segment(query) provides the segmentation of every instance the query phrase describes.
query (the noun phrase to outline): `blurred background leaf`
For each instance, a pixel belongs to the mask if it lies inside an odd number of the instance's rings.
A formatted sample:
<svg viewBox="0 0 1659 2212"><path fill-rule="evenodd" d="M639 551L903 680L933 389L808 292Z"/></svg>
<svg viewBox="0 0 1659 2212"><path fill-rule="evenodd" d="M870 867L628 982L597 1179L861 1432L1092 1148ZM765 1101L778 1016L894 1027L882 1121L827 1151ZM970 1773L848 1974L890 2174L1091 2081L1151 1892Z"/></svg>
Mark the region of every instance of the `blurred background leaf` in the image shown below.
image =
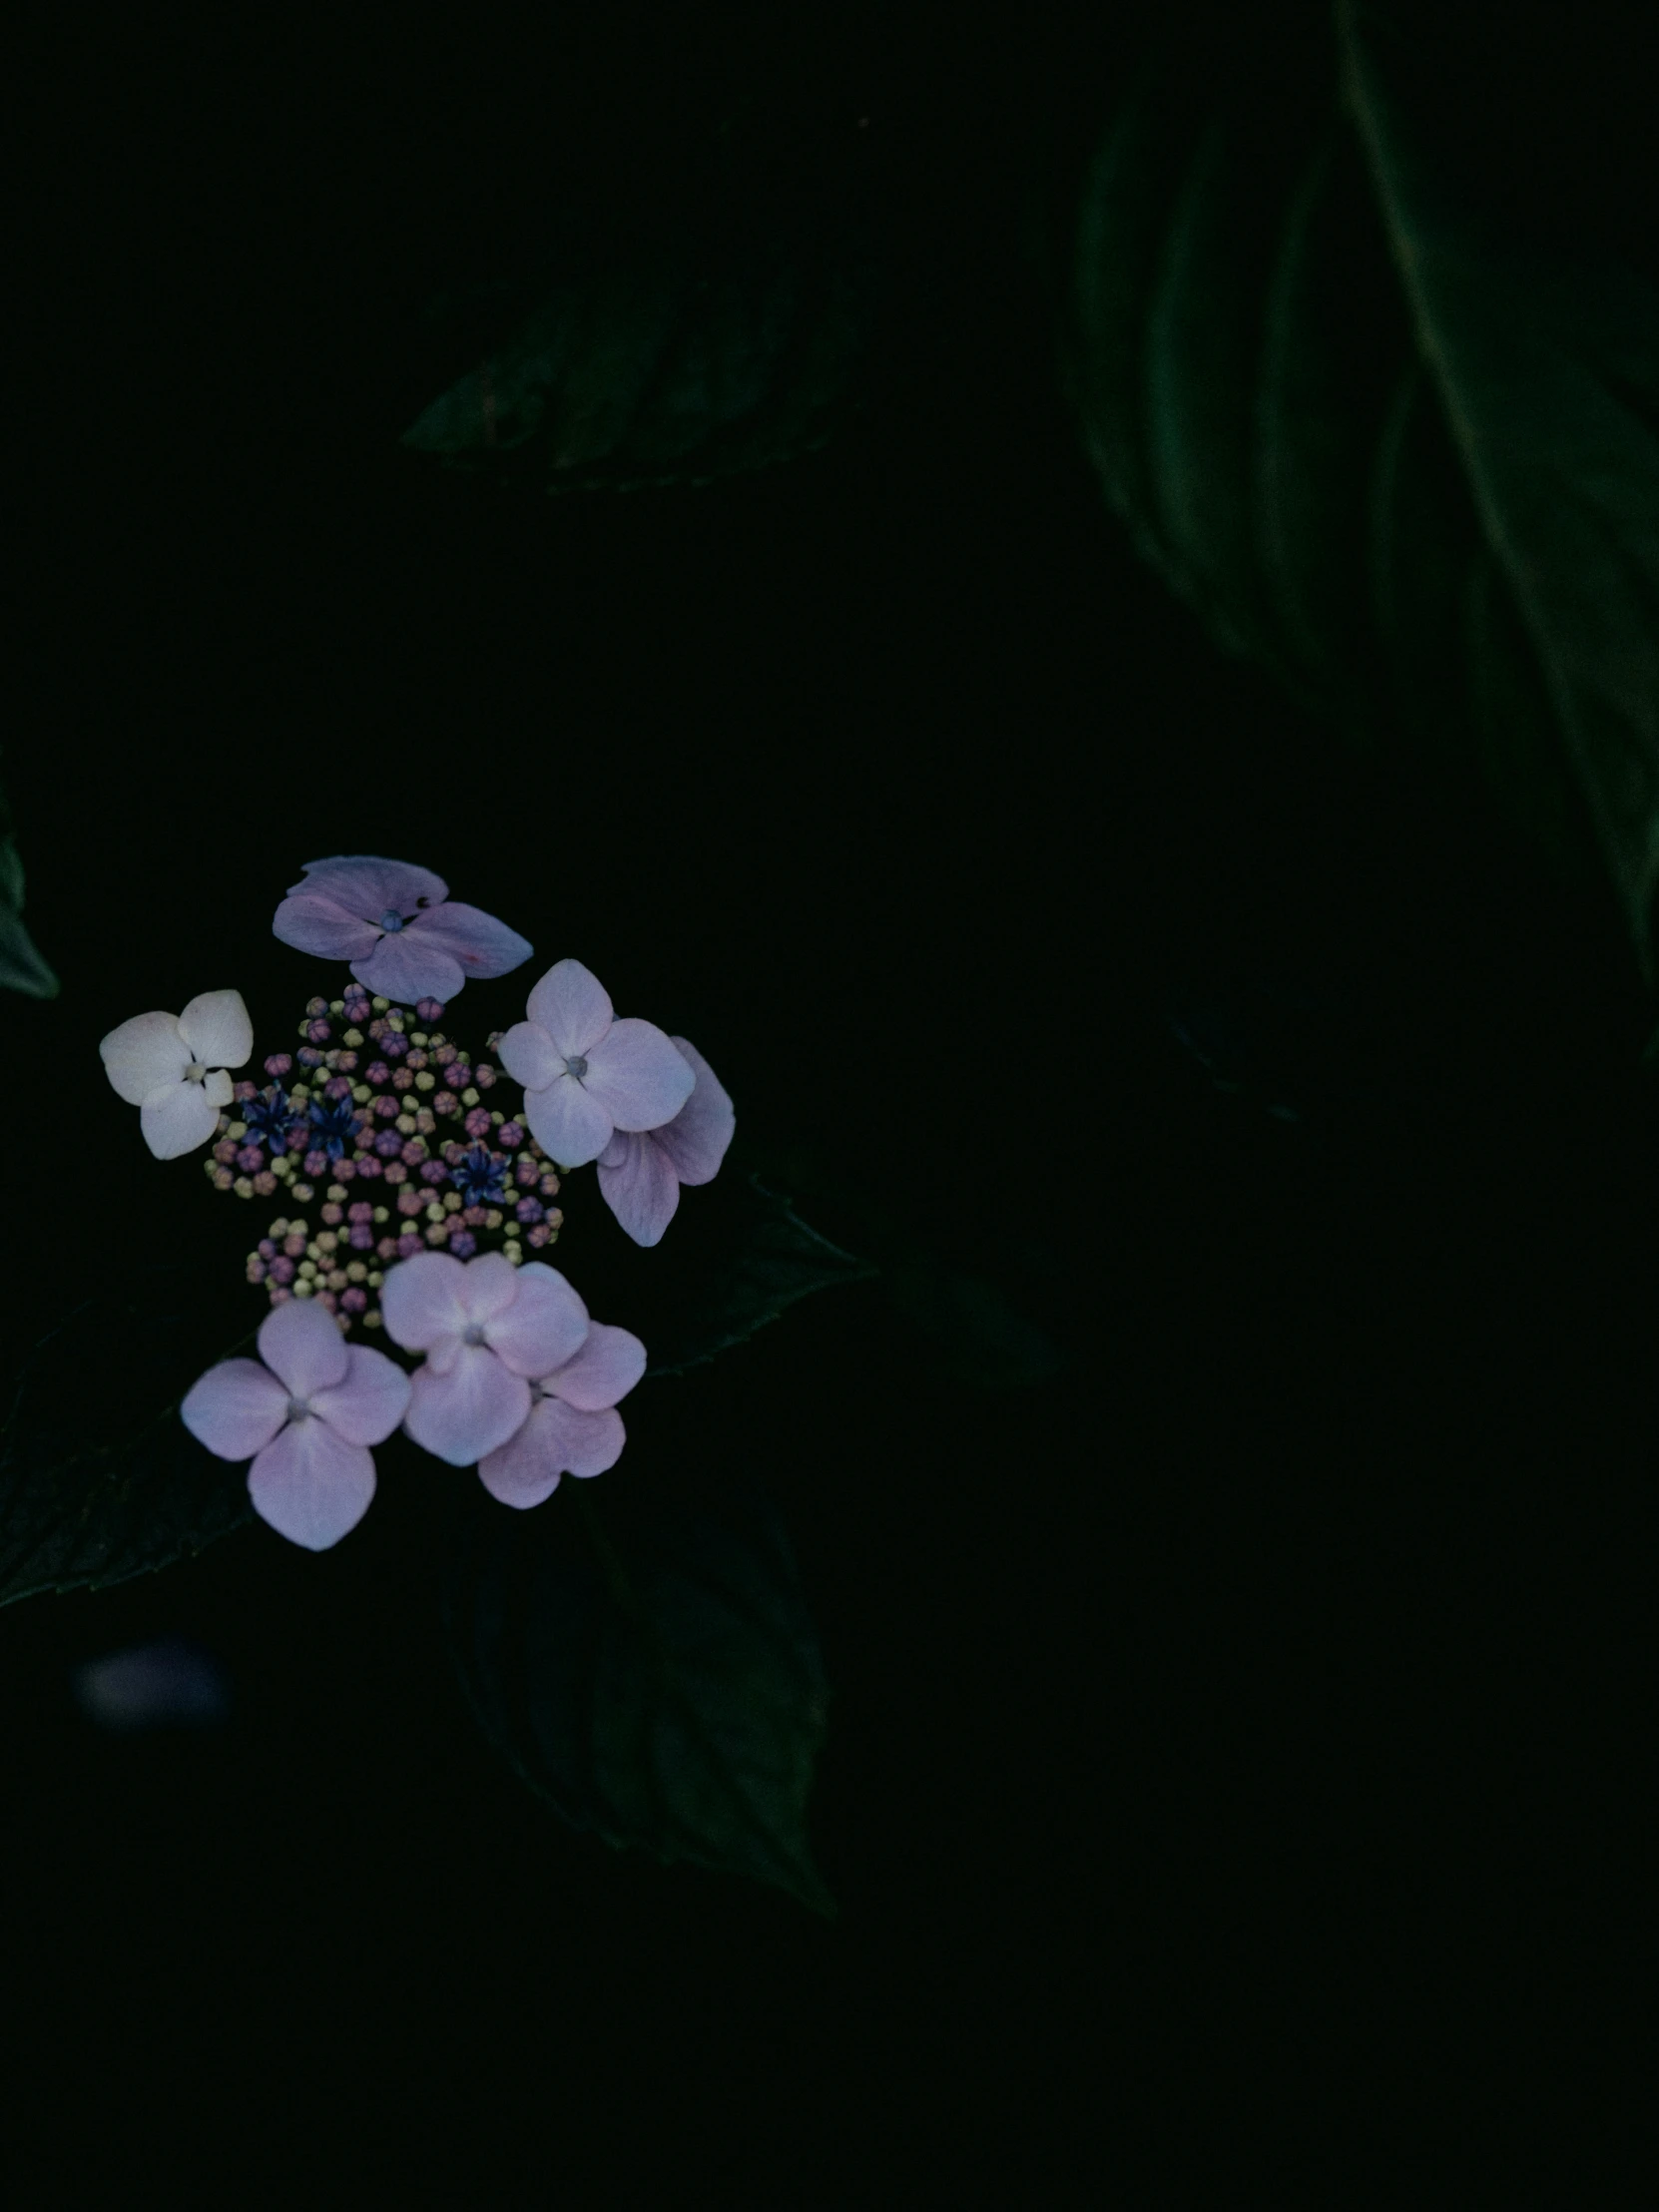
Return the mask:
<svg viewBox="0 0 1659 2212"><path fill-rule="evenodd" d="M1196 608L1219 643L1270 668L1308 709L1334 719L1365 749L1407 745L1452 794L1484 787L1563 881L1611 887L1647 982L1659 857L1659 294L1649 276L1590 238L1568 258L1471 207L1389 84L1386 12L1340 9L1322 78L1285 70L1257 26L1200 9L1156 44L1098 142L1062 228L1061 367L1092 461L1141 554Z"/></svg>
<svg viewBox="0 0 1659 2212"><path fill-rule="evenodd" d="M704 484L818 449L858 401L880 290L880 269L848 119L840 155L805 192L748 146L740 117L728 117L649 225L603 233L550 209L547 227L559 235L547 269L524 278L501 278L431 302L433 321L486 334L484 357L426 407L401 441L415 452L552 491Z"/></svg>
<svg viewBox="0 0 1659 2212"><path fill-rule="evenodd" d="M25 886L24 870L14 833L14 826L4 790L0 787L0 987L40 998L55 998L61 985L33 943L21 919Z"/></svg>
<svg viewBox="0 0 1659 2212"><path fill-rule="evenodd" d="M776 1884L820 1914L835 1910L807 1848L805 1808L826 1723L828 1693L818 1641L800 1590L793 1555L776 1509L753 1488L736 1490L717 1504L682 1502L669 1489L609 1484L602 1509L586 1484L569 1482L543 1507L515 1513L469 1481L454 1492L455 1529L445 1560L444 1610L450 1643L469 1701L484 1732L528 1784L574 1826L657 1856Z"/></svg>
<svg viewBox="0 0 1659 2212"><path fill-rule="evenodd" d="M117 1285L86 1295L53 1320L36 1314L13 1339L0 1378L0 1605L45 1589L100 1588L184 1559L252 1519L244 1469L213 1456L184 1427L177 1404L205 1368L245 1346L227 1347L224 1293L208 1270L161 1265L134 1269Z"/></svg>

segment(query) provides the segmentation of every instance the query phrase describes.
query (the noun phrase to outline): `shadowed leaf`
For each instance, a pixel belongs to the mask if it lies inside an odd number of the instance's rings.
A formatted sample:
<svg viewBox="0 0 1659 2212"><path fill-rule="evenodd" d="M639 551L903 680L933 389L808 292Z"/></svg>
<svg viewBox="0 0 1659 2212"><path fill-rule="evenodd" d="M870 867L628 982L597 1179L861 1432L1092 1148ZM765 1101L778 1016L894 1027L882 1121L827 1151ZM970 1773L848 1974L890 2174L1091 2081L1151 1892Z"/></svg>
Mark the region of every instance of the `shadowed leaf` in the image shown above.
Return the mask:
<svg viewBox="0 0 1659 2212"><path fill-rule="evenodd" d="M794 222L775 215L752 184L748 206L736 192L671 237L585 258L551 275L537 296L520 286L521 318L505 338L421 414L401 442L457 466L533 481L551 491L703 484L813 451L830 437L853 391L875 299L874 268L854 207L802 211Z"/></svg>
<svg viewBox="0 0 1659 2212"><path fill-rule="evenodd" d="M21 918L25 888L24 869L13 831L13 824L5 793L0 789L0 987L43 999L58 996L59 981L34 944Z"/></svg>
<svg viewBox="0 0 1659 2212"><path fill-rule="evenodd" d="M456 1496L456 1529L446 1557L445 1618L456 1666L481 1727L523 1779L571 1823L612 1843L777 1885L820 1914L835 1910L808 1851L804 1813L826 1721L827 1691L816 1635L802 1599L790 1547L774 1508L753 1491L730 1498L718 1510L658 1500L600 1507L585 1485L569 1482L545 1505L520 1514L498 1504L473 1483Z"/></svg>
<svg viewBox="0 0 1659 2212"><path fill-rule="evenodd" d="M178 1403L206 1367L229 1354L222 1298L203 1298L192 1270L156 1267L95 1295L11 1350L0 1384L0 1604L48 1589L107 1586L191 1555L252 1518L244 1470L208 1453L178 1418Z"/></svg>
<svg viewBox="0 0 1659 2212"><path fill-rule="evenodd" d="M1245 24L1207 30L1210 52L1174 34L1151 56L1089 162L1075 215L1061 342L1064 373L1092 461L1142 555L1199 611L1217 641L1270 667L1295 695L1365 745L1402 744L1457 794L1483 784L1564 880L1611 884L1645 972L1659 861L1659 297L1648 280L1590 244L1570 265L1529 246L1496 243L1476 211L1455 205L1372 59L1354 10L1343 9L1323 93L1269 68Z"/></svg>

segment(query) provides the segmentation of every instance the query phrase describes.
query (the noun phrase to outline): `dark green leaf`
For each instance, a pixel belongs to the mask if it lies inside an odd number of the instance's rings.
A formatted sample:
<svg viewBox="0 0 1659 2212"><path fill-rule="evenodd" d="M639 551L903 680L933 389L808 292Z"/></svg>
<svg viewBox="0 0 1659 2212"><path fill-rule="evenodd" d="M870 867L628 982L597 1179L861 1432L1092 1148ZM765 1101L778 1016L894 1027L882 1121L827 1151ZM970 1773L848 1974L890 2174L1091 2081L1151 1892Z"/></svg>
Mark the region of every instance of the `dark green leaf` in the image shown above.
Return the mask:
<svg viewBox="0 0 1659 2212"><path fill-rule="evenodd" d="M1659 289L1590 240L1571 258L1494 241L1475 211L1457 205L1397 105L1356 7L1340 6L1346 102L1359 134L1422 358L1432 377L1492 562L1486 602L1506 596L1541 674L1555 732L1588 807L1620 901L1651 978L1650 937L1659 867ZM1471 658L1484 668L1483 632Z"/></svg>
<svg viewBox="0 0 1659 2212"><path fill-rule="evenodd" d="M1018 1312L1001 1288L987 1277L952 1270L913 1246L894 1256L882 1270L882 1289L891 1308L927 1339L944 1370L956 1381L991 1389L1020 1388L1047 1382L1065 1365L1056 1344L1037 1324Z"/></svg>
<svg viewBox="0 0 1659 2212"><path fill-rule="evenodd" d="M1453 206L1347 17L1324 92L1280 89L1241 21L1233 48L1200 67L1190 41L1175 36L1149 61L1089 164L1076 215L1062 358L1089 452L1141 553L1197 608L1220 643L1264 662L1305 702L1366 743L1402 742L1457 791L1483 781L1564 876L1612 881L1644 967L1659 864L1659 295L1625 266L1589 252L1569 267L1528 248L1497 249L1471 212Z"/></svg>
<svg viewBox="0 0 1659 2212"><path fill-rule="evenodd" d="M851 211L769 222L763 209L750 212L726 201L675 236L598 257L550 276L511 333L422 413L402 442L448 463L531 480L552 491L706 483L812 451L830 437L852 391L873 305L873 266Z"/></svg>
<svg viewBox="0 0 1659 2212"><path fill-rule="evenodd" d="M4 791L0 789L0 987L42 998L56 997L60 982L34 945L21 918L25 888L25 875Z"/></svg>
<svg viewBox="0 0 1659 2212"><path fill-rule="evenodd" d="M0 1604L44 1590L110 1585L191 1555L251 1518L245 1469L216 1458L185 1429L176 1407L204 1369L243 1346L226 1347L224 1300L203 1298L195 1271L167 1267L136 1271L117 1287L96 1293L13 1346L0 1381Z"/></svg>
<svg viewBox="0 0 1659 2212"><path fill-rule="evenodd" d="M871 1263L840 1250L802 1220L788 1198L729 1166L713 1184L684 1193L679 1211L660 1245L642 1253L617 1233L601 1246L585 1247L580 1285L590 1308L602 1319L620 1321L646 1343L652 1376L682 1373L749 1339L803 1298L823 1290L867 1281L877 1272Z"/></svg>
<svg viewBox="0 0 1659 2212"><path fill-rule="evenodd" d="M872 1199L865 1179L845 1173L836 1162L808 1148L794 1147L781 1151L765 1172L768 1183L792 1190L814 1209L828 1208L833 1224L867 1255L881 1298L907 1330L918 1333L932 1359L957 1382L997 1390L1035 1385L1056 1377L1066 1363L1059 1348L1043 1328L1020 1310L1002 1283L990 1275L954 1267L929 1248L924 1238Z"/></svg>
<svg viewBox="0 0 1659 2212"><path fill-rule="evenodd" d="M446 1555L445 1620L460 1675L482 1729L526 1781L570 1822L616 1846L639 1845L666 1863L682 1861L775 1884L823 1914L835 1910L809 1853L804 1812L825 1727L828 1695L817 1638L803 1601L790 1547L775 1510L757 1494L735 1496L717 1510L659 1500L603 1511L586 1485L568 1481L548 1504L522 1514L497 1504L474 1483L456 1494L457 1525Z"/></svg>

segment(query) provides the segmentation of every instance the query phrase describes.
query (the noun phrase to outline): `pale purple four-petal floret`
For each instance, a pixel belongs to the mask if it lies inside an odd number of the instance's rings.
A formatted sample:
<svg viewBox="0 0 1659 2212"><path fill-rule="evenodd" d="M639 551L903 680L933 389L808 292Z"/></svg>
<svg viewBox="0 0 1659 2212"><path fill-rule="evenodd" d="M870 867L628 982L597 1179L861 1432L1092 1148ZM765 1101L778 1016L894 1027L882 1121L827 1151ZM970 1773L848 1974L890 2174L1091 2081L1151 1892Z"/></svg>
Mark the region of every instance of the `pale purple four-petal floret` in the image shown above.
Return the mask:
<svg viewBox="0 0 1659 2212"><path fill-rule="evenodd" d="M658 1243L678 1208L680 1186L700 1186L712 1180L723 1162L736 1128L733 1102L707 1062L687 1038L679 1035L671 1039L693 1070L696 1084L675 1118L652 1130L636 1133L618 1129L598 1157L597 1174L601 1192L622 1227L635 1242L647 1248Z"/></svg>
<svg viewBox="0 0 1659 2212"><path fill-rule="evenodd" d="M259 1360L231 1359L209 1370L187 1393L180 1410L186 1426L213 1452L231 1462L252 1458L248 1485L255 1508L270 1525L293 1542L317 1551L334 1545L362 1518L374 1494L376 1472L368 1446L383 1441L403 1418L410 1399L410 1380L391 1359L369 1348L346 1345L329 1311L309 1302L293 1301L276 1307L258 1332Z"/></svg>
<svg viewBox="0 0 1659 2212"><path fill-rule="evenodd" d="M461 1262L447 1254L417 1255L388 1272L381 1295L386 1333L405 1349L427 1355L415 1373L404 1427L414 1440L453 1466L476 1465L486 1487L505 1503L523 1507L549 1495L563 1473L590 1476L613 1466L624 1445L624 1426L614 1407L645 1374L646 1348L629 1331L592 1322L581 1299L561 1273L537 1261L515 1267L496 1253Z"/></svg>
<svg viewBox="0 0 1659 2212"><path fill-rule="evenodd" d="M452 1001L468 977L491 978L506 974L533 955L530 943L494 917L470 905L449 900L445 881L425 868L374 856L338 856L304 864L304 875L278 905L272 926L277 939L300 950L349 963L351 974L368 990L398 1004L414 1005L423 998Z"/></svg>
<svg viewBox="0 0 1659 2212"><path fill-rule="evenodd" d="M668 1035L648 1020L615 1017L610 997L589 969L573 958L563 958L540 979L529 994L526 1019L507 1030L498 1046L503 1067L525 1091L525 1117L535 1138L560 1168L572 1169L598 1159L618 1130L633 1134L658 1128L677 1116L695 1088L696 1073Z"/></svg>

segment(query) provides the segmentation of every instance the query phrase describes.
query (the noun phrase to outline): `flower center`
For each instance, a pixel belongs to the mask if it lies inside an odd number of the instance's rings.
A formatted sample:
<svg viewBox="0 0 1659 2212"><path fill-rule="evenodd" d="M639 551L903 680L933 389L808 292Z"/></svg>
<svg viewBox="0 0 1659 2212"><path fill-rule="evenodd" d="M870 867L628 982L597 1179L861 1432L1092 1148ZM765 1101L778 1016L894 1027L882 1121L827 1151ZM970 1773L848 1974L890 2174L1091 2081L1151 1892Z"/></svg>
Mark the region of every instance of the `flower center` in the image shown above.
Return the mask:
<svg viewBox="0 0 1659 2212"><path fill-rule="evenodd" d="M393 909L386 909L380 918L380 927L384 932L399 932L404 926L403 917Z"/></svg>
<svg viewBox="0 0 1659 2212"><path fill-rule="evenodd" d="M588 1070L588 1061L584 1056L578 1055L566 1059L564 1072L579 1080L585 1076Z"/></svg>
<svg viewBox="0 0 1659 2212"><path fill-rule="evenodd" d="M200 1082L204 1080L208 1071L206 1065L193 1060L187 1067L184 1078L189 1081Z"/></svg>
<svg viewBox="0 0 1659 2212"><path fill-rule="evenodd" d="M297 1395L289 1395L287 1408L288 1418L293 1421L298 1421L312 1415L312 1409L307 1399Z"/></svg>
<svg viewBox="0 0 1659 2212"><path fill-rule="evenodd" d="M477 1324L467 1326L463 1336L463 1342L470 1346L479 1346L485 1344L485 1335L484 1326Z"/></svg>

